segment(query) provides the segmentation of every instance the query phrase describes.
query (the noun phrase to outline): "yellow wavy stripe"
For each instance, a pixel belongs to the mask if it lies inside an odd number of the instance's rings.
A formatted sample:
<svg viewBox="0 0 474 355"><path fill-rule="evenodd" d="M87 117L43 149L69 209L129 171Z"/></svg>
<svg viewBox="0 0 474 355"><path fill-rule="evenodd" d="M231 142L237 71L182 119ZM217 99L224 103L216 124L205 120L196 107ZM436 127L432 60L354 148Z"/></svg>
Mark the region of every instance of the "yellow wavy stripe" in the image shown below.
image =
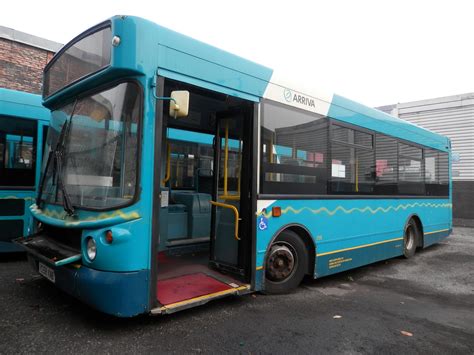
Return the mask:
<svg viewBox="0 0 474 355"><path fill-rule="evenodd" d="M98 221L116 217L120 217L124 220L129 220L138 219L140 216L137 212L133 211L134 212L125 213L120 210L118 210L111 214L101 214L96 217L90 217L83 219L79 221L70 221L66 222L66 225L77 225L83 222L94 221Z"/></svg>
<svg viewBox="0 0 474 355"><path fill-rule="evenodd" d="M68 216L64 211L48 210L49 209L42 210L38 209L36 205L33 205L31 209L32 211L45 216L52 218L58 219L65 220L66 225L77 225L83 222L87 222L92 221L92 222L97 221L108 219L116 217L120 217L125 220L137 219L140 218L139 212L133 211L125 214L122 210L117 210L113 212L105 212L100 214L96 216L91 216L78 220L77 220L72 217Z"/></svg>
<svg viewBox="0 0 474 355"><path fill-rule="evenodd" d="M281 210L282 214L291 212L295 214L299 214L305 211L315 214L325 213L330 216L334 215L338 212L342 212L346 214L350 214L354 212L358 212L363 213L370 212L371 214L375 214L380 212L385 213L392 211L397 211L401 209L405 210L409 208L418 207L445 208L451 208L453 204L449 203L442 203L438 204L428 203L417 203L405 204L401 204L397 206L390 206L386 208L378 207L374 209L368 206L363 208L356 207L348 209L342 206L337 206L335 209L331 210L325 207L321 207L317 209L312 209L308 207L303 207L299 209L296 209L290 206L289 206ZM260 212L257 216L263 215L268 218L272 215L271 211L266 213Z"/></svg>

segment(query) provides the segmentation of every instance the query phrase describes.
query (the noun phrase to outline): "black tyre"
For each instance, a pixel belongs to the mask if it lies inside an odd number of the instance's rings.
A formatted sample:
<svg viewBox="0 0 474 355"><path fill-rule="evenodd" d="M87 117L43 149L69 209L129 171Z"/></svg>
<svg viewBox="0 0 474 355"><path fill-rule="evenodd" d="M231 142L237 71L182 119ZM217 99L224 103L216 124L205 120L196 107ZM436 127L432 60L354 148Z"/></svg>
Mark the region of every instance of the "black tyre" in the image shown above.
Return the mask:
<svg viewBox="0 0 474 355"><path fill-rule="evenodd" d="M308 252L305 244L301 238L295 233L291 231L282 231L270 247L266 260L265 267L265 292L272 294L288 293L294 289L299 285L308 269Z"/></svg>
<svg viewBox="0 0 474 355"><path fill-rule="evenodd" d="M419 232L418 227L414 220L410 218L410 220L405 227L404 234L404 257L408 259L414 256L417 247L419 243Z"/></svg>

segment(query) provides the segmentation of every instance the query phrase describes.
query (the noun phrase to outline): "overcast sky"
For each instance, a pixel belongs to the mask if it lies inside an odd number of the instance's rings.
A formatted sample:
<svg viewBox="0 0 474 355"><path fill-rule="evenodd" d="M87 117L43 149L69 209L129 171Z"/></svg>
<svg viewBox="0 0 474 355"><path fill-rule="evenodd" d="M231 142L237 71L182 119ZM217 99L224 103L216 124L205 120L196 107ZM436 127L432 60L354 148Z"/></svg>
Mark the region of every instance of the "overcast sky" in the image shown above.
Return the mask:
<svg viewBox="0 0 474 355"><path fill-rule="evenodd" d="M87 28L115 14L124 14L141 16L177 31L283 72L296 81L310 82L317 89L331 91L372 106L474 92L474 1L465 0L427 1L340 0L312 1L287 0L283 1L243 0L225 1L197 0L193 1L173 0L118 0L42 1L8 0L3 2L0 17L1 25L59 42L65 43Z"/></svg>

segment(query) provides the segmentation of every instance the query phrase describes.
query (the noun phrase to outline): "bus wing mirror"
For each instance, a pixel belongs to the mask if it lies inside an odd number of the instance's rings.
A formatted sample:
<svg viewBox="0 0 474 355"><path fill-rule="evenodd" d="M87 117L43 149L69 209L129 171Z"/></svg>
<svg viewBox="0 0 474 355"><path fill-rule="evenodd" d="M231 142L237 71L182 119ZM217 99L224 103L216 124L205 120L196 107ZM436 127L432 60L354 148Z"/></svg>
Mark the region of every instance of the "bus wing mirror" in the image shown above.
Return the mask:
<svg viewBox="0 0 474 355"><path fill-rule="evenodd" d="M171 97L169 113L170 116L175 118L188 116L189 106L189 91L171 91Z"/></svg>

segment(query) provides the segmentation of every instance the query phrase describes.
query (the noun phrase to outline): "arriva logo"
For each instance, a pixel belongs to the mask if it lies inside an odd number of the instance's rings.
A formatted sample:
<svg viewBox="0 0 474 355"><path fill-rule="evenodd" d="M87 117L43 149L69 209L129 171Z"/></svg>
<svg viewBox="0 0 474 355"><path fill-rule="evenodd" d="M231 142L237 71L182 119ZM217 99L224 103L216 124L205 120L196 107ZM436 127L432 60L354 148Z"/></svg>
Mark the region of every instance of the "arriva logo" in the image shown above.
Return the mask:
<svg viewBox="0 0 474 355"><path fill-rule="evenodd" d="M315 102L313 98L307 97L303 95L294 93L289 89L285 87L283 94L286 101L290 103L297 103L310 107L315 107Z"/></svg>

